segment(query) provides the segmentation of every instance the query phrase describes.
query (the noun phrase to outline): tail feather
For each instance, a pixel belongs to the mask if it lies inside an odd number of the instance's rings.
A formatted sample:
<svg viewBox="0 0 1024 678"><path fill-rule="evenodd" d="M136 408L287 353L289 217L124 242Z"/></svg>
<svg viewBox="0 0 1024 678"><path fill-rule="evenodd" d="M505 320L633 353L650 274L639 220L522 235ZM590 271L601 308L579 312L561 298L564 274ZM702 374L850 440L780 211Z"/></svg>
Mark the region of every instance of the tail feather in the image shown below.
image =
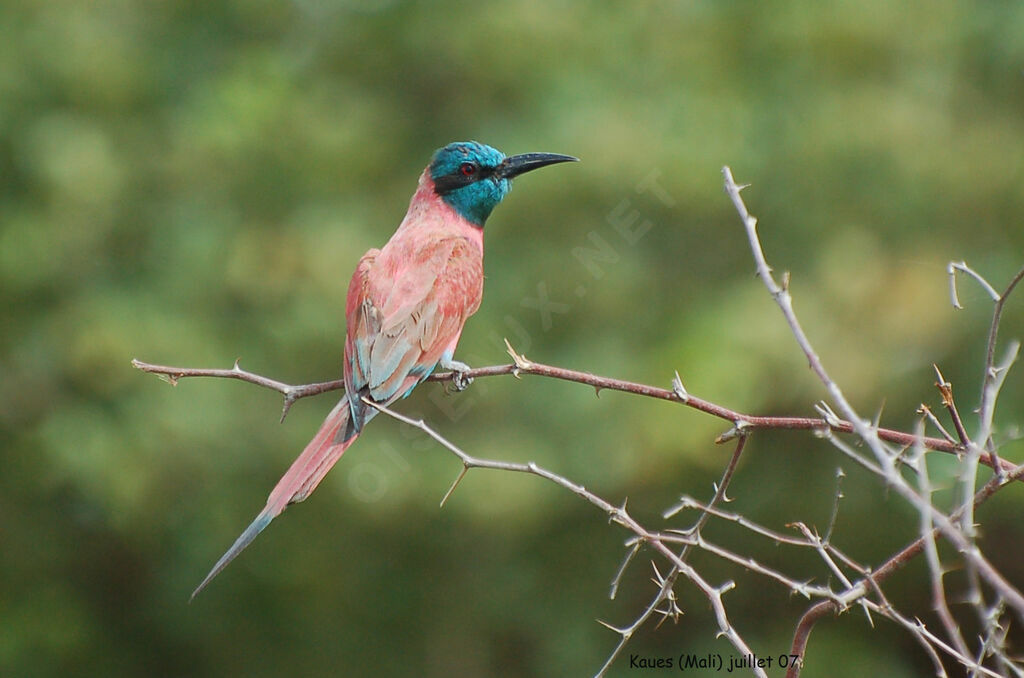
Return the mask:
<svg viewBox="0 0 1024 678"><path fill-rule="evenodd" d="M350 410L348 400L344 396L327 417L318 432L280 480L270 494L265 507L216 563L208 574L191 595L190 602L277 517L289 504L301 502L311 494L348 447L357 439L359 432L348 428Z"/></svg>

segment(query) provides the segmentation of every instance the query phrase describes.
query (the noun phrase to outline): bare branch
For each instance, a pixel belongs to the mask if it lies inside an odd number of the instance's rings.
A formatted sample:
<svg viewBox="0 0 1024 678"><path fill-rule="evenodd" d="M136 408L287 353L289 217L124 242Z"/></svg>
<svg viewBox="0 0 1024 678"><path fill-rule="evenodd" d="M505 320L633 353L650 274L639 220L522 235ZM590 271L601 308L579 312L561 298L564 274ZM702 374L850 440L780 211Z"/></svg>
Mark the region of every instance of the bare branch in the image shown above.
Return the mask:
<svg viewBox="0 0 1024 678"><path fill-rule="evenodd" d="M954 400L952 393L952 386L949 382L945 380L937 365L933 364L937 379L936 385L940 392L943 404L949 413L960 440L961 445L965 448L969 447L972 443L967 433Z"/></svg>
<svg viewBox="0 0 1024 678"><path fill-rule="evenodd" d="M947 273L949 277L950 287L951 302L954 308L958 310L963 308L959 301L956 280L956 272L959 271L968 275L975 279L978 283L989 295L994 301L998 301L1000 296L996 290L990 285L986 279L968 266L964 260L959 262L950 262L947 267Z"/></svg>
<svg viewBox="0 0 1024 678"><path fill-rule="evenodd" d="M691 582L709 602L719 631L741 655L753 654L727 615L723 594L736 586L731 580L715 587L689 561L695 548L815 601L802 616L794 632L792 651L801 661L788 668L787 676L799 676L812 628L820 620L860 606L873 626L876 616L890 619L911 634L928 654L938 675L946 675L940 655L952 657L974 675L1024 675L1020 660L1007 654L1008 609L1024 621L1024 597L983 555L975 542L974 509L1009 483L1024 480L1024 467L1000 459L992 436L995 404L1010 367L1016 361L1021 345L1013 341L997 366L995 356L999 326L1007 299L1024 277L1023 267L1001 294L964 262L951 262L948 267L951 302L958 309L957 273L972 277L995 302L988 340L978 419L979 429L972 440L954 400L951 386L935 366L938 388L956 436L947 431L928 407L921 404L918 430L907 432L881 428L876 421L861 418L826 370L795 313L788 272L775 277L763 251L755 219L746 208L730 169L724 166L725 189L742 220L759 277L781 311L800 350L825 389L828 400L813 405L819 417L750 416L690 394L677 371L668 389L534 362L505 342L513 363L478 368L461 375L446 371L428 377L432 382L506 375L532 375L587 385L598 391L610 390L677 403L718 418L730 425L714 442L736 441L734 451L707 505L685 495L663 514L666 521L685 510L698 511L689 526L650 530L639 523L622 503L619 507L565 477L532 463L515 463L473 457L425 424L365 399L368 405L424 432L458 458L462 467L440 501L443 508L471 469L487 469L536 475L582 498L629 532L625 556L611 581L610 596L615 597L626 570L645 546L668 564L651 561L655 594L631 624L619 627L600 621L620 638L596 676L604 676L639 629L650 620L677 619L682 612L675 588L680 578ZM874 569L840 550L833 542L842 494L842 470L838 471L833 504L824 538L810 522L792 521L788 534L757 523L743 514L724 510L728 489L750 434L757 429L810 430L876 477L919 512L919 537ZM711 520L728 521L751 533L784 546L815 549L825 576L802 579L704 538L704 529ZM156 375L173 385L185 377L229 378L274 390L284 397L281 420L298 399L344 388L343 380L295 386L243 370L237 361L229 370L163 366L132 360L133 367ZM885 597L881 584L916 556L924 554L930 576L932 606L940 622L935 630L896 609ZM956 565L966 564L969 583L967 601L978 615L982 626L977 638L965 639L947 600L947 582L937 540L947 540L957 552ZM955 511L937 509L926 460L928 450L962 456ZM979 465L993 467L995 475L977 491ZM930 421L943 437L924 437L925 421Z"/></svg>
<svg viewBox="0 0 1024 678"><path fill-rule="evenodd" d="M909 485L901 473L898 465L900 454L889 448L878 434L877 426L859 417L834 380L829 376L795 314L788 288L788 276L784 276L784 285L778 286L766 261L756 229L757 221L748 211L740 195L742 187L737 185L729 168L724 166L725 189L732 201L744 226L759 276L783 314L798 345L841 413L853 426L854 433L869 447L874 456L874 463L870 462L846 444L831 435L830 440L836 447L883 479L888 486L919 510L929 525L935 525L941 535L951 542L963 557L969 569L982 577L1008 605L1024 619L1024 596L1002 576L981 553L974 540L973 521L971 517L974 482L979 456L974 445L966 445L968 451L964 486L965 498L962 508L966 518L959 524L931 504L929 491L925 497ZM1000 475L1002 465L993 452L988 459ZM994 345L998 317L997 313L990 336L990 350ZM991 367L986 373L986 380L995 381L996 373ZM991 431L983 426L983 435L978 438L987 442ZM1011 284L1010 291L1024 275L1023 269ZM953 287L954 304L959 305ZM997 304L1004 300L997 295ZM958 265L955 270L967 270ZM986 413L982 408L982 421ZM932 530L925 530L930 537ZM982 282L981 277L971 273ZM1013 351L1015 359L1017 346Z"/></svg>
<svg viewBox="0 0 1024 678"><path fill-rule="evenodd" d="M405 416L365 397L365 403L395 419L421 430L460 459L465 469L479 468L517 472L539 476L576 494L608 515L611 521L631 531L644 543L648 544L663 556L703 593L711 605L717 621L720 634L726 637L736 650L745 655L753 653L729 621L721 595L735 586L731 581L719 587L713 587L693 568L677 555L654 533L641 526L626 510L625 506L617 507L581 486L560 475L531 462L525 464L483 459L470 455L432 429L422 420L416 420ZM622 630L605 624L625 639L632 634L631 630ZM767 674L761 669L754 667L754 674L767 678ZM602 675L608 664L597 675Z"/></svg>
<svg viewBox="0 0 1024 678"><path fill-rule="evenodd" d="M931 512L922 507L920 511L920 533L924 541L924 553L931 577L933 609L939 618L948 638L952 640L954 646L959 654L966 657L970 654L962 634L948 606L943 578L945 573L938 552L936 540L937 531L934 526ZM916 448L918 465L918 481L921 494L931 507L933 490L924 459L924 452L922 448ZM947 392L942 393L945 400L953 401L947 384ZM945 383L939 373L940 391Z"/></svg>
<svg viewBox="0 0 1024 678"><path fill-rule="evenodd" d="M987 341L985 367L985 380L986 384L994 378L994 366L997 338L1004 308L1007 300L1024 277L1024 267L1022 267L1011 280L1002 294L994 296L995 302ZM991 399L991 395L986 399L986 387L983 385L982 398L982 403L979 409L984 412Z"/></svg>
<svg viewBox="0 0 1024 678"><path fill-rule="evenodd" d="M611 390L678 403L732 423L741 425L749 432L755 429L775 429L824 431L829 429L842 433L851 433L855 430L852 424L837 417L833 420L813 417L763 416L746 414L686 393L684 397L673 390L524 360L522 364L497 365L473 369L466 372L466 377L473 378L528 374L588 385L601 390ZM285 413L298 399L344 388L343 379L303 385L291 385L252 373L237 367L226 369L194 368L151 364L136 359L131 362L134 368L161 376L174 386L181 378L198 377L229 378L243 381L276 391L285 396ZM916 441L914 434L880 427L877 432L879 438L898 445L909 446ZM927 448L954 454L961 450L958 444L943 438L924 437L923 443ZM428 381L451 381L454 377L454 372L439 372L428 377ZM1009 471L1015 466L1009 462L1002 462L1002 471Z"/></svg>
<svg viewBox="0 0 1024 678"><path fill-rule="evenodd" d="M929 534L923 535L891 557L881 566L873 572L865 572L865 577L839 598L845 605L852 599L860 598L873 590L881 595L879 585L902 568L924 550L927 542L934 539L938 532L938 528L933 528ZM1024 475L1024 464L1021 464L1003 478L995 476L974 496L974 507L979 506L993 496L996 491ZM886 602L887 615L902 624L925 644L929 646L924 627L920 622L914 624L899 615ZM959 656L949 645L941 644L942 649L958 659L966 665L970 664L969 658ZM949 517L953 522L961 519L963 512L962 508ZM812 625L822 617L818 616L807 622ZM988 675L998 675L991 672L987 671Z"/></svg>
<svg viewBox="0 0 1024 678"><path fill-rule="evenodd" d="M803 615L797 625L791 646L790 655L796 655L799 659L787 669L786 678L798 678L803 665L806 654L806 647L812 630L817 621L824 617L837 614L839 610L838 606L833 600L825 600L814 604Z"/></svg>
<svg viewBox="0 0 1024 678"><path fill-rule="evenodd" d="M918 408L918 412L924 415L940 432L944 438L953 444L957 444L957 442L945 428L926 404L922 403Z"/></svg>
<svg viewBox="0 0 1024 678"><path fill-rule="evenodd" d="M1003 363L997 367L995 363L995 354L999 327L1006 301L1024 277L1024 268L1020 269L1000 296L983 278L967 268L965 262L960 262L957 270L965 270L979 280L995 300L988 336L979 409L980 430L977 439L989 453L989 463L999 476L1004 470L992 441L992 435L995 403L1009 367L1015 362L1020 346L1019 342L1012 342ZM969 536L973 534L973 519L970 498L976 488L977 468L981 451L972 445L968 450L968 457L965 464L963 496L962 504L966 513L965 529Z"/></svg>
<svg viewBox="0 0 1024 678"><path fill-rule="evenodd" d="M684 561L689 557L692 546L700 540L700 530L706 523L719 502L727 501L726 492L746 444L747 437L740 437L728 464L715 488L715 492L711 500L691 527L682 532L691 537L686 542L678 557L680 561ZM682 569L673 564L672 568L663 579L660 587L651 601L620 637L620 641L607 659L605 664L595 678L601 678L625 647L633 633L647 622L653 614L659 611L659 606L665 601L674 606L673 586ZM629 559L616 576L614 586L616 586ZM676 374L676 382L681 390L682 385ZM662 538L663 543L669 539Z"/></svg>
<svg viewBox="0 0 1024 678"><path fill-rule="evenodd" d="M838 519L840 501L844 496L842 490L842 482L845 477L845 473L841 467L836 469L836 486L833 507L829 522L824 539L825 543L831 543L834 529Z"/></svg>
<svg viewBox="0 0 1024 678"><path fill-rule="evenodd" d="M992 318L989 329L979 409L980 428L977 439L988 453L987 461L981 458L983 451L978 445L969 445L962 473L961 504L964 515L963 531L972 541L976 533L974 522L972 498L977 484L978 465L986 461L996 472L997 477L1003 473L1004 469L992 440L995 405L998 395L1010 367L1016 360L1020 347L1019 341L1011 342L1001 366L995 366L995 355L998 332L1005 303L1024 276L1024 267L1017 272L1001 295L996 294ZM979 597L974 564L968 560L968 573L971 584L972 597ZM1024 618L1024 611L1017 610ZM988 285L989 290L995 291Z"/></svg>
<svg viewBox="0 0 1024 678"><path fill-rule="evenodd" d="M250 383L279 392L285 397L281 418L283 422L292 405L299 399L334 390L344 389L344 380L339 380L303 385L291 385L253 373L240 368L240 359L236 359L232 369L191 368L175 367L152 364L135 359L130 362L137 369L160 376L163 380L175 387L181 378L202 377L234 379Z"/></svg>

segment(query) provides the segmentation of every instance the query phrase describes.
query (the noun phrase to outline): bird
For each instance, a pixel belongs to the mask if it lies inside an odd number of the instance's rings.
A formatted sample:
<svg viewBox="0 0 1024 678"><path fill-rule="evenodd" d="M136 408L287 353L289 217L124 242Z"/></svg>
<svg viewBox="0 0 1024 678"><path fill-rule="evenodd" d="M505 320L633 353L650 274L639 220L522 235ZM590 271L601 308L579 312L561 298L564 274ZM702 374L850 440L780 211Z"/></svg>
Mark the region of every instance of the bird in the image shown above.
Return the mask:
<svg viewBox="0 0 1024 678"><path fill-rule="evenodd" d="M466 320L478 310L483 292L483 226L494 208L506 197L516 176L552 164L578 161L577 157L552 153L529 153L507 156L491 146L473 141L451 143L437 150L420 176L406 215L385 246L367 251L359 261L349 283L345 311L346 329L343 366L345 393L315 435L272 490L264 507L192 593L191 601L289 505L305 501L378 411L365 401L387 406L408 395L438 367L455 372L457 388L467 387L469 366L453 357Z"/></svg>

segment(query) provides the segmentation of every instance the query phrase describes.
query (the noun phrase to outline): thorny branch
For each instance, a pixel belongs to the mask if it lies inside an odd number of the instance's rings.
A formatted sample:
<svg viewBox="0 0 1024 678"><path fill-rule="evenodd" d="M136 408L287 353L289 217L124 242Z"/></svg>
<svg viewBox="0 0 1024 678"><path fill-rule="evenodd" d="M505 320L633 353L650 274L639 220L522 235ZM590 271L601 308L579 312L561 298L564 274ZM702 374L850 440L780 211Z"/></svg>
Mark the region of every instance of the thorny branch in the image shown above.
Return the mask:
<svg viewBox="0 0 1024 678"><path fill-rule="evenodd" d="M1024 595L1004 578L982 554L976 543L973 513L978 462L982 461L980 448L968 438L953 400L951 387L936 369L941 394L958 430L962 449L966 451L961 478L964 501L952 517L933 506L924 458L926 447L917 441L911 465L917 473L922 488L919 492L909 485L900 470L904 455L889 448L875 426L859 417L838 386L830 377L797 319L788 289L789 276L785 274L783 286L778 285L766 260L756 228L758 221L749 213L739 193L745 187L736 183L729 167L724 167L725 188L744 225L760 278L781 310L798 344L842 415L852 423L855 433L871 450L875 458L874 464L838 438L830 437L830 441L845 454L883 479L886 484L919 510L922 522L920 546L926 551L933 581L933 605L955 647L925 635L922 629L915 632L920 641L951 654L974 674L991 672L981 664L987 654L995 654L1005 667L1013 664L999 646L992 652L987 643L995 634L986 635L985 651L975 661L966 651L966 645L947 606L942 571L934 541L938 535L952 543L966 563L971 584L968 598L977 608L983 601L978 577L992 588L999 602L995 609L1010 607L1024 621ZM1019 270L1002 296L981 276L961 262L948 267L954 308L961 308L956 292L955 275L956 270L972 275L989 293L995 303L986 356L986 365L979 416L982 428L978 436L989 452L987 460L996 472L994 480L1002 485L1005 464L998 458L990 437L995 401L1008 369L1016 359L1020 344L1012 343L1002 364L994 367L995 343L1003 307L1008 296L1024 276L1024 269ZM812 607L798 626L793 645L805 646L812 625L824 615L821 608ZM869 579L873 589L881 595L875 579ZM899 618L888 604L881 609L893 612L890 617ZM799 666L789 672L798 676ZM827 404L822 404L826 412L832 412ZM947 441L951 437L942 429Z"/></svg>
<svg viewBox="0 0 1024 678"><path fill-rule="evenodd" d="M426 425L425 421L409 418L373 401L364 398L364 402L399 421L420 429L459 458L463 465L463 469L446 495L446 500L468 470L475 468L491 469L531 474L550 481L581 497L607 514L611 521L633 532L639 544L647 544L669 561L674 569L682 573L701 590L711 605L717 621L720 633L744 656L751 654L751 650L729 621L722 598L724 593L734 588L735 584L730 581L718 587L712 586L692 567L685 561L685 548L682 555L677 555L667 546L663 537L644 528L628 513L625 503L617 507L579 485L532 462L523 464L482 459L468 454ZM602 622L607 627L619 633L625 643L633 632L634 628L620 629ZM767 678L767 674L761 668L753 667L755 675ZM597 675L601 676L619 651L616 650L609 662ZM742 449L742 439L737 449Z"/></svg>
<svg viewBox="0 0 1024 678"><path fill-rule="evenodd" d="M531 462L524 464L484 459L468 454L419 420L414 420L368 400L369 405L426 433L458 458L463 466L442 500L443 506L470 469L489 469L535 475L577 494L633 535L626 540L627 556L612 581L611 595L614 599L624 571L645 546L667 561L669 568L664 576L652 561L656 593L638 617L624 628L600 622L619 635L619 642L596 675L604 676L637 631L652 618L677 620L681 613L674 588L680 577L694 585L710 603L719 631L741 655L754 654L727 616L722 595L736 586L731 580L716 587L688 562L694 548L735 564L809 599L817 599L796 624L791 653L801 660L787 669L787 678L800 674L812 628L822 618L842 614L856 604L868 615L887 617L910 633L930 657L938 675L946 675L940 655L950 656L973 675L1024 675L1020 659L1011 658L1006 650L1007 608L1024 620L1024 597L984 558L974 541L974 510L1006 485L1024 479L1024 467L999 458L991 435L996 398L1021 346L1013 341L998 366L995 360L998 329L1006 300L1024 277L1022 268L1001 293L963 262L949 264L951 301L959 309L955 273L967 274L981 285L995 302L989 331L977 434L971 439L954 400L952 388L936 366L937 386L957 436L950 435L932 411L922 404L920 412L941 434L938 438L884 428L860 418L829 375L796 317L786 274L777 284L762 249L754 217L749 214L728 166L723 169L725 188L743 222L759 276L779 306L797 342L831 399L815 406L822 417L779 417L747 415L687 393L677 373L668 389L533 362L506 345L514 363L471 369L465 377L534 375L589 385L597 391L612 390L678 403L730 422L730 427L715 442L736 441L735 449L710 501L706 505L686 495L662 516L667 520L684 510L698 510L697 518L686 529L649 530L626 510L600 497L579 484ZM788 526L803 536L782 533L720 508L749 436L757 429L811 430L879 477L920 512L921 535L875 569L859 563L831 543L842 492L838 485L832 515L824 538L799 521ZM813 549L839 587L796 580L745 555L736 553L706 539L701 530L711 519L729 522L780 545ZM883 582L924 552L931 576L933 606L946 637L941 637L923 623L896 610L880 588ZM241 369L237 360L231 369L201 369L158 365L132 360L134 368L156 374L173 385L183 378L202 377L237 379L279 392L284 398L281 420L298 399L345 388L342 380L294 386ZM938 559L937 538L951 542L967 566L972 587L967 599L978 612L982 627L978 650L972 654L947 604L943 573L949 569ZM963 457L962 500L956 510L946 514L934 507L925 456L936 451ZM981 488L976 490L978 464L990 466L997 472ZM854 434L873 454L868 457L836 434ZM449 371L428 377L433 381L452 381L455 375ZM917 479L916 488L908 483L902 471L910 471ZM982 581L996 602L985 604ZM763 669L751 667L755 675L765 676Z"/></svg>
<svg viewBox="0 0 1024 678"><path fill-rule="evenodd" d="M840 597L840 604L834 599L821 601L811 606L801 618L797 626L790 652L804 658L810 633L817 621L832 614L839 614L850 599L861 599L872 591L880 592L880 585L922 553L927 543L937 537L938 530L933 528L903 548L872 572L862 571L863 578ZM994 475L975 496L973 504L975 509L993 496L997 490L1024 476L1024 463L1002 478ZM873 608L901 624L924 642L925 647L932 651L928 640L922 634L923 624L910 622L896 613L892 606L880 596L880 604L869 603L878 607ZM800 667L795 665L787 673L787 678L794 678L799 675ZM962 509L950 516L954 521L962 518ZM853 564L844 558L848 565Z"/></svg>
<svg viewBox="0 0 1024 678"><path fill-rule="evenodd" d="M730 422L734 428L749 432L755 429L775 429L854 432L851 422L838 419L809 417L762 416L745 414L700 398L680 389L668 389L535 362L517 354L509 347L516 362L473 369L465 373L468 378L533 375L588 385L598 390L613 390L678 403ZM191 368L153 364L133 359L132 366L143 371L159 375L174 386L182 378L201 377L228 378L247 382L282 393L285 399L282 420L296 401L306 397L345 388L342 380L300 385L291 385L250 372L241 368L238 361L230 369ZM913 434L879 427L878 434L880 439L908 448L917 440ZM960 445L946 438L923 437L922 444L929 449L956 454L963 450ZM429 381L452 381L454 372L440 372L427 377ZM718 442L724 442L737 436L731 429L721 436ZM1002 469L1007 472L1015 467L1011 462L1002 462Z"/></svg>
<svg viewBox="0 0 1024 678"><path fill-rule="evenodd" d="M602 678L628 643L633 634L656 613L662 617L658 625L670 618L676 621L682 612L675 601L674 584L683 569L673 562L668 574L663 578L656 570L658 589L653 598L640 615L627 627L620 629L610 625L606 625L620 635L620 641L594 678ZM712 512L718 503L727 501L726 493L746 444L747 436L740 436L722 477L715 487L715 493L710 502L690 528L679 533L695 539L700 539L700 531L710 518ZM623 573L643 542L637 541L633 549L628 555L613 581L611 598L613 599ZM697 541L686 542L678 555L678 560L685 562ZM670 517L671 513L666 511L665 518ZM661 604L665 603L665 609L661 609Z"/></svg>

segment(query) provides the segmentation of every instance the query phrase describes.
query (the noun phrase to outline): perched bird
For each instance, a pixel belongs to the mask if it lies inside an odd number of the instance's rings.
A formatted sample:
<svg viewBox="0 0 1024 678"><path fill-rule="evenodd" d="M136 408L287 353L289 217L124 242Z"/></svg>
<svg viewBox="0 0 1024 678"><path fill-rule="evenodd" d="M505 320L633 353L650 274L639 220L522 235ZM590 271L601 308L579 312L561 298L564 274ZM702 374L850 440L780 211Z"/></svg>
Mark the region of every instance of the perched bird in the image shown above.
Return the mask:
<svg viewBox="0 0 1024 678"><path fill-rule="evenodd" d="M343 370L346 393L325 420L319 431L271 492L265 507L216 564L192 594L193 599L289 505L305 500L378 411L362 399L386 405L406 396L438 366L462 375L470 368L453 357L465 322L480 306L483 284L483 224L509 191L513 177L547 165L578 160L571 156L547 153L530 153L508 157L492 147L472 141L452 143L438 150L421 176L404 220L383 249L371 249L360 260L349 284L346 307L347 327Z"/></svg>

